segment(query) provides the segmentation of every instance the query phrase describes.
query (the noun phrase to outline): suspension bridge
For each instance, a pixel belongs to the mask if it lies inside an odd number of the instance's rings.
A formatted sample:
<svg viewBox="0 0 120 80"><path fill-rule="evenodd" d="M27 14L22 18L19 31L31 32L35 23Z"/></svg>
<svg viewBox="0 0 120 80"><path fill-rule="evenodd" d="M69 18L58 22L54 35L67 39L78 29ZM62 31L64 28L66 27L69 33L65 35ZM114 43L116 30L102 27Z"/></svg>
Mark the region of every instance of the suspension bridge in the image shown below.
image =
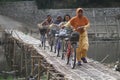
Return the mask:
<svg viewBox="0 0 120 80"><path fill-rule="evenodd" d="M31 37L31 35L24 34L23 32L16 30L9 30L5 29L3 33L3 39L4 43L3 47L5 51L5 54L10 62L9 64L11 65L14 71L18 71L21 73L23 73L26 79L31 75L37 78L37 80L40 80L41 75L44 71L47 75L47 80L120 80L120 73L118 72L116 72L111 69L110 69L102 64L96 61L89 59L88 58L88 63L81 66L76 66L76 68L71 70L70 65L66 65L65 61L60 59L61 58L56 57L56 54L52 52L51 53L48 46L46 50L45 51L42 47L38 46L40 45L40 41L38 39ZM19 53L15 50L19 49L20 52ZM18 69L20 70L15 70Z"/></svg>
<svg viewBox="0 0 120 80"><path fill-rule="evenodd" d="M20 74L20 77L25 77L25 80L27 80L28 77L31 76L35 77L38 80L42 80L41 77L42 73L47 74L47 80L120 80L120 73L112 70L100 63L96 61L89 59L88 58L88 63L81 66L76 66L76 68L75 69L71 69L70 65L66 65L65 61L60 59L61 58L56 57L56 54L49 52L49 47L45 50L40 47L39 48L40 42L41 41L37 39L32 37L33 36L24 33L15 29L16 27L23 28L21 24L21 23L12 20L6 17L0 16L0 26L2 25L3 28L2 33L3 49L9 65L10 66L12 67L13 72L16 72ZM90 35L95 35L95 37L105 38L105 39L110 37L114 39L118 38L119 36L119 22L117 21L118 24L115 23L117 22L113 22L111 23L111 19L112 21L116 21L114 19L112 20L113 17L92 17L90 21L92 21L91 27L88 32L89 32ZM116 50L118 49L119 51L119 46L118 46L115 44L113 45L109 45L105 46L104 53L106 53L111 52L111 54L113 54L112 51L112 48L115 48L116 52L115 53L120 53ZM92 48L95 48L97 46L98 49L101 50L104 48L100 49L98 48L100 48L97 44L96 46L92 46ZM97 50L93 53L97 53L94 55L98 55L98 52L100 55L100 51L97 51ZM104 25L101 21L105 22ZM115 46L117 46L117 48L116 47L112 47ZM106 47L110 47L109 49ZM93 51L91 51L91 55L92 53ZM106 22L109 21L110 21L110 22ZM4 29L7 28L9 29ZM103 46L105 45L100 45Z"/></svg>

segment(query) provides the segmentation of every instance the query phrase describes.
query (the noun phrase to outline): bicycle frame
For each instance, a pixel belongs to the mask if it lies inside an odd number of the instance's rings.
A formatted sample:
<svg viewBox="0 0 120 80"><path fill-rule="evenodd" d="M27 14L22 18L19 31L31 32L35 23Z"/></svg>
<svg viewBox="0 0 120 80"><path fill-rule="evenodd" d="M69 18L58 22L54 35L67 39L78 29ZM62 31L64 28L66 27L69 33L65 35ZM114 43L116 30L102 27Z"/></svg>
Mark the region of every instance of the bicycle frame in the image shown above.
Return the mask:
<svg viewBox="0 0 120 80"><path fill-rule="evenodd" d="M76 62L76 52L77 46L77 42L73 41L75 42L71 42L69 39L67 42L67 50L66 55L67 59L67 63L68 65L71 58L69 57L72 57L71 64L73 65L71 66L73 70L74 69ZM73 61L74 59L74 63Z"/></svg>
<svg viewBox="0 0 120 80"><path fill-rule="evenodd" d="M57 40L56 47L57 53L57 57L59 57L59 53L61 48L61 41L59 37Z"/></svg>
<svg viewBox="0 0 120 80"><path fill-rule="evenodd" d="M59 56L59 53L62 48L62 54L61 52L62 55L61 56L63 60L63 54L65 50L64 44L65 46L64 41L64 37L58 37L57 39L56 48L57 52L57 56Z"/></svg>
<svg viewBox="0 0 120 80"><path fill-rule="evenodd" d="M55 36L51 34L50 34L48 38L48 41L51 48L50 47L51 51L50 49L51 53L53 51L53 47L55 43Z"/></svg>

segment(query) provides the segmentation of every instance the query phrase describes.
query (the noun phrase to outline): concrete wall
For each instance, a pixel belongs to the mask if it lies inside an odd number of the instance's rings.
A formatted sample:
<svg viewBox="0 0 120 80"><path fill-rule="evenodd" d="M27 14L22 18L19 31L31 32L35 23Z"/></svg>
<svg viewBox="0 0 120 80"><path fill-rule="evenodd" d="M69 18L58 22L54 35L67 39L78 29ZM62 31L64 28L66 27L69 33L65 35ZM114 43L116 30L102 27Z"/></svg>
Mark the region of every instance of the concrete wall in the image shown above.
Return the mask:
<svg viewBox="0 0 120 80"><path fill-rule="evenodd" d="M39 22L42 22L45 18L47 14L53 15L52 16L54 19L57 15L61 15L64 16L66 14L71 14L69 15L74 16L75 14L75 9L50 9L38 10L35 2L33 1L22 1L20 2L14 2L0 3L0 14L8 16L20 21L28 24L33 26L37 26L35 25ZM120 16L120 8L85 8L84 11L85 9L85 14L89 19L91 23L91 29L89 29L89 32L108 32L108 29L106 31L106 28L110 28L109 29L109 33L110 31L114 32L118 31L118 27L120 30L120 28L119 24L120 20L119 20L116 18L119 14ZM98 29L95 29L96 28Z"/></svg>

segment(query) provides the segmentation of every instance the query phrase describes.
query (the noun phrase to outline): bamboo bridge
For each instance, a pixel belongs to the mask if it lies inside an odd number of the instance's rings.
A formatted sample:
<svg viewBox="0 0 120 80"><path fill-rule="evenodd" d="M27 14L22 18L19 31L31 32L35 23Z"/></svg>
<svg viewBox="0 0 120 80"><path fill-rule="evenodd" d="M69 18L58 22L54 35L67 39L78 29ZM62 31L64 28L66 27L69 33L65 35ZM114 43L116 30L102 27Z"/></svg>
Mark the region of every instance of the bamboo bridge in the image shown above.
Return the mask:
<svg viewBox="0 0 120 80"><path fill-rule="evenodd" d="M96 61L92 60L89 59L87 64L83 64L82 66L76 66L76 68L71 70L70 65L66 65L65 61L60 59L61 58L57 58L55 53L51 52L49 52L49 47L45 50L40 47L40 42L39 40L34 38L29 35L23 33L23 32L16 30L4 30L3 35L3 42L4 40L3 47L4 51L8 61L10 62L9 64L12 68L14 71L18 72L24 76L25 78L25 80L30 76L32 76L36 77L37 80L41 80L41 74L43 74L43 71L46 75L47 73L47 80L120 80L120 73L118 72L116 72L108 68L102 64ZM17 51L18 48L18 53Z"/></svg>

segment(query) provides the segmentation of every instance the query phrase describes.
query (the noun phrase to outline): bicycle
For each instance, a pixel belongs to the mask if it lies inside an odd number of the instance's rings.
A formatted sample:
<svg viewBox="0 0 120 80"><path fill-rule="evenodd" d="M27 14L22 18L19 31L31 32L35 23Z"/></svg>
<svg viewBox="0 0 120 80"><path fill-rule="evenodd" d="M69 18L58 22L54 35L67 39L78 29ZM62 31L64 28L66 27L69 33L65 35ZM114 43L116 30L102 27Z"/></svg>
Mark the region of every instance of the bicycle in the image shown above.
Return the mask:
<svg viewBox="0 0 120 80"><path fill-rule="evenodd" d="M78 45L79 37L79 33L77 32L72 32L72 33L68 39L66 39L67 45L66 58L66 64L69 64L70 61L71 68L74 69L76 64L76 50Z"/></svg>
<svg viewBox="0 0 120 80"><path fill-rule="evenodd" d="M53 51L53 47L54 47L54 51L56 54L56 44L57 40L55 34L58 34L59 32L59 26L55 24L52 24L51 28L50 26L50 31L48 36L48 40L51 50L50 48L51 53Z"/></svg>
<svg viewBox="0 0 120 80"><path fill-rule="evenodd" d="M50 47L50 51L52 52L53 51L53 47L55 42L55 38L56 30L55 29L51 29L48 36L49 36L48 39L48 40Z"/></svg>
<svg viewBox="0 0 120 80"><path fill-rule="evenodd" d="M65 55L66 54L68 45L67 46L68 38L72 32L72 29L70 28L66 28L66 32L67 30L66 35L64 35L62 43L62 52L61 59L64 59Z"/></svg>
<svg viewBox="0 0 120 80"><path fill-rule="evenodd" d="M65 49L65 43L64 38L67 36L65 35L55 35L58 37L56 46L57 52L57 57L61 57L61 59L64 59ZM62 50L61 56L60 54L60 50Z"/></svg>
<svg viewBox="0 0 120 80"><path fill-rule="evenodd" d="M64 57L63 55L65 52L65 45L64 41L65 43L64 39L66 36L66 31L67 33L66 29L60 29L59 34L56 34L57 39L56 40L56 44L57 56L57 57L61 56L59 55L61 48L62 50L61 59L65 58Z"/></svg>

